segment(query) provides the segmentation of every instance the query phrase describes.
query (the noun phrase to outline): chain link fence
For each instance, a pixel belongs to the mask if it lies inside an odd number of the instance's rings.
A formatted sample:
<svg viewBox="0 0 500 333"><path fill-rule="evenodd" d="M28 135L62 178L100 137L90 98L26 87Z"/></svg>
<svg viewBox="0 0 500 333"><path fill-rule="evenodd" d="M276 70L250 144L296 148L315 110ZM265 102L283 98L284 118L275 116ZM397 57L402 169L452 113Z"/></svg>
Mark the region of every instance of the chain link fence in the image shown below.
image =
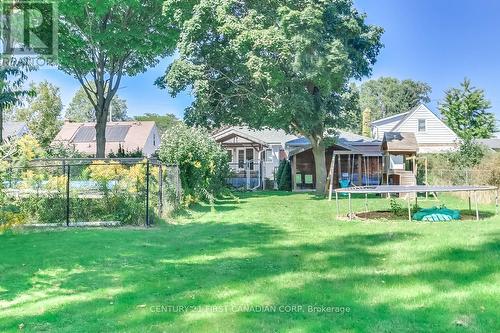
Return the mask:
<svg viewBox="0 0 500 333"><path fill-rule="evenodd" d="M497 170L485 169L451 169L429 168L427 175L427 185L488 185L500 187L500 175ZM495 193L491 192L479 192L478 195L479 196L478 200L483 203L491 203L495 202ZM425 170L421 168L418 173L417 182L419 184L426 184L425 179ZM462 192L453 194L464 199L468 198L468 193Z"/></svg>
<svg viewBox="0 0 500 333"><path fill-rule="evenodd" d="M179 206L182 194L178 167L174 165L166 165L155 159L50 159L34 160L19 166L12 164L7 167L2 178L0 204L0 224L13 223L17 224L82 226L89 225L141 225L149 226Z"/></svg>

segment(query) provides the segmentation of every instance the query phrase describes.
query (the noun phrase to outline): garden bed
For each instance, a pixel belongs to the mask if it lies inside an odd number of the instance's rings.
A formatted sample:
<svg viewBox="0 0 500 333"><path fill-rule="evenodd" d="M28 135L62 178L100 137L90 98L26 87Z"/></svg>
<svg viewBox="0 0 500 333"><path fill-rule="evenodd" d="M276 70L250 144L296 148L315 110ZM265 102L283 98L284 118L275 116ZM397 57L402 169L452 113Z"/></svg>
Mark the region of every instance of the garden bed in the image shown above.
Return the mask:
<svg viewBox="0 0 500 333"><path fill-rule="evenodd" d="M381 211L359 212L354 214L353 218L364 220L389 220L394 221L396 220L407 219L407 215L396 215L390 211L385 211ZM475 212L465 211L461 211L461 219L457 220L447 221L448 222L459 221L476 220ZM488 217L492 215L488 213L479 212L481 216L488 215ZM417 221L420 222L428 222L426 221ZM347 220L348 218L346 215L345 217Z"/></svg>
<svg viewBox="0 0 500 333"><path fill-rule="evenodd" d="M66 223L28 223L19 226L25 228L50 228L71 227L82 227L86 228L91 227L119 227L123 224L119 221L96 221L94 222L72 222L67 225Z"/></svg>

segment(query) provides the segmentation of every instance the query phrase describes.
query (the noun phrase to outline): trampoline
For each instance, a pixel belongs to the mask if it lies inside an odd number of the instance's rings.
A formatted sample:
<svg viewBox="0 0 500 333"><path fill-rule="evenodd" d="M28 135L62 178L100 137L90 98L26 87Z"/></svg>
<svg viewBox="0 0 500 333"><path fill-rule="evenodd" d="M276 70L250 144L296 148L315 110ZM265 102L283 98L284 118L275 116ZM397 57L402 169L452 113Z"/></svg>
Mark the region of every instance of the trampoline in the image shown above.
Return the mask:
<svg viewBox="0 0 500 333"><path fill-rule="evenodd" d="M335 196L337 212L337 218L339 215L339 193L344 193L348 195L349 213L349 220L352 220L353 215L351 198L352 194L365 194L365 209L368 213L368 194L386 194L390 195L392 193L415 193L415 200L418 200L417 193L432 193L455 192L469 192L469 208L471 211L471 194L472 192L475 202L476 220L480 219L478 205L477 192L488 191L496 191L495 200L496 214L498 214L499 196L498 188L494 186L479 186L469 185L455 186L423 185L414 185L410 186L396 185L379 185L377 186L367 186L344 188L335 189ZM408 214L409 221L412 221L410 201L410 195L407 196Z"/></svg>

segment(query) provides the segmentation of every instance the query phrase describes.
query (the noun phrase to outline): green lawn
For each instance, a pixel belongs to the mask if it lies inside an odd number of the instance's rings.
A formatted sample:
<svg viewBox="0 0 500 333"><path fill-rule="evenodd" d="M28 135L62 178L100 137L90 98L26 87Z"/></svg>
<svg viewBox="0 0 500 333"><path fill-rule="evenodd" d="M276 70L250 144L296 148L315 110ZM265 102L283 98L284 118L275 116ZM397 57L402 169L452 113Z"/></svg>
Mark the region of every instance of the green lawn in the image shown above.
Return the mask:
<svg viewBox="0 0 500 333"><path fill-rule="evenodd" d="M492 217L493 207L480 207L487 219L480 221L425 223L401 221L352 222L335 220L335 205L308 194L268 193L242 194L240 200L220 201L213 210L206 206L196 207L194 211L177 218L175 224L161 225L150 230L136 229L67 230L47 232L8 233L0 236L0 331L57 332L299 332L493 332L500 330L500 283L499 260L500 218ZM387 199L370 199L370 208L389 208ZM448 197L448 208L465 207L465 203ZM358 199L353 203L356 209L362 209L364 200ZM325 312L338 310L344 306L345 313ZM347 204L344 199L340 207L345 211ZM287 306L296 305L295 312Z"/></svg>

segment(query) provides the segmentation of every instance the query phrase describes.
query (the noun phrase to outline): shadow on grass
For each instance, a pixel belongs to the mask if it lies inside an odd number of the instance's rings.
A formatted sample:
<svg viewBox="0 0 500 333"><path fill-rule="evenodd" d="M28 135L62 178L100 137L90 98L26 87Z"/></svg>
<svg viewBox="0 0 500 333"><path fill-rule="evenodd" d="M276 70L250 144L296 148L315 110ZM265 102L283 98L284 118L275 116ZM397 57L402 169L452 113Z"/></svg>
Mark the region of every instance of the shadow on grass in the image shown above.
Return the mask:
<svg viewBox="0 0 500 333"><path fill-rule="evenodd" d="M192 213L208 213L213 211L220 212L224 212L239 209L239 205L247 203L245 200L241 200L237 198L220 199L216 199L212 205L208 203L201 202L193 205L187 209L185 208L180 208L173 212L171 215L172 218L181 218L179 217L192 218L195 214Z"/></svg>
<svg viewBox="0 0 500 333"><path fill-rule="evenodd" d="M404 272L397 267L386 267L387 257L400 255L398 251L413 251L410 242L420 242L421 233L396 231L355 233L323 237L321 241L302 238L298 242L283 230L264 223L222 223L209 222L161 226L154 230L124 230L74 231L0 236L0 271L5 272L0 275L0 331L12 330L21 322L31 331L248 331L287 331L293 329L306 332L331 331L387 332L402 331L453 331L457 310L449 307L437 295L448 286L466 288L487 280L495 273L495 260L498 256L498 238L471 248L453 248L431 253L425 258L408 258L404 263L415 268ZM150 306L211 306L231 303L262 305L266 303L281 305L349 306L352 312L342 315L323 312L257 313L212 313L152 312ZM493 331L495 314L494 304L486 304L485 312L474 315L475 331ZM215 205L222 208L239 209L238 200ZM416 296L397 293L406 288L412 290ZM463 262L472 265L474 269L450 264ZM201 206L197 213L207 213L206 207ZM428 288L437 294L424 294Z"/></svg>
<svg viewBox="0 0 500 333"><path fill-rule="evenodd" d="M16 257L2 258L1 267L6 274L1 276L2 300L6 301L8 311L0 316L0 328L14 327L21 319L35 331L41 329L45 323L51 322L51 328L62 328L69 316L74 322L85 321L86 331L109 325L110 318L123 317L114 323L114 330L140 330L149 325L159 325L166 319L174 321L181 318L182 314L170 313L163 316L136 308L139 304L156 305L168 304L177 305L209 305L228 301L245 302L249 292L260 293L257 281L290 273L298 273L312 269L319 274L342 268L347 264L351 267L369 267L380 263L382 254L370 251L370 248L389 242L401 241L416 236L409 233L396 233L342 236L319 244L303 244L295 246L271 245L285 236L281 231L261 224L236 224L207 223L170 226L163 228L160 233L149 233L148 237L144 237L144 232L126 233L115 231L103 231L97 234L89 231L25 235L29 244L38 244ZM291 290L289 285L278 284L264 292L275 298L291 292L298 300L309 296L299 289ZM4 239L12 250L20 245L18 240ZM90 313L108 313L109 317L95 317L89 322ZM131 311L141 311L139 318L127 315ZM37 309L49 307L55 303L56 307L41 313ZM45 243L50 236L56 236L57 241ZM229 291L226 296L220 292L221 288ZM316 258L319 253L325 255Z"/></svg>

